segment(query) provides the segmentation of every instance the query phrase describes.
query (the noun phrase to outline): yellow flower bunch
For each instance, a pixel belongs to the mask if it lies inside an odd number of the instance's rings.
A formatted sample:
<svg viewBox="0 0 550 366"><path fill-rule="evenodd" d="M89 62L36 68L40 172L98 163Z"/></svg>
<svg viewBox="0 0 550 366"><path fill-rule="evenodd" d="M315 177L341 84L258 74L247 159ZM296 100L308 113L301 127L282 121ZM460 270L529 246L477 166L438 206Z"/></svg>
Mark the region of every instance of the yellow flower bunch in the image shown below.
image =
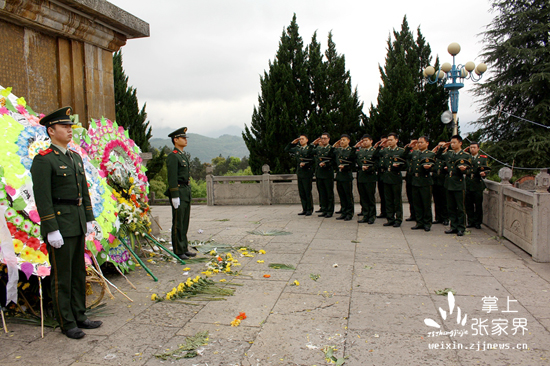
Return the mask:
<svg viewBox="0 0 550 366"><path fill-rule="evenodd" d="M262 249L263 250L259 250L259 254L266 254L266 251Z"/></svg>
<svg viewBox="0 0 550 366"><path fill-rule="evenodd" d="M160 300L159 299L159 298L157 294L152 294L151 296L151 300L154 301Z"/></svg>

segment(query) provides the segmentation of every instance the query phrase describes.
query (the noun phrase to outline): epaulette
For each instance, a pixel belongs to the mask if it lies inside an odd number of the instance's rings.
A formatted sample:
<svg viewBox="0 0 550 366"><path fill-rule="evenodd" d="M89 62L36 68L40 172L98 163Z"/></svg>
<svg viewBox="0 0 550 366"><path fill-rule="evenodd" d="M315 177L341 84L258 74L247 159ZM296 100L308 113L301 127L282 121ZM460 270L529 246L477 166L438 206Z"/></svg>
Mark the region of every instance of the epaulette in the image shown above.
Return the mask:
<svg viewBox="0 0 550 366"><path fill-rule="evenodd" d="M54 150L51 148L49 148L45 150L40 150L39 153L40 155L44 156L52 152Z"/></svg>
<svg viewBox="0 0 550 366"><path fill-rule="evenodd" d="M172 152L177 154L178 152L178 150L176 149Z"/></svg>
<svg viewBox="0 0 550 366"><path fill-rule="evenodd" d="M488 156L486 155L480 155L481 158L488 158Z"/></svg>

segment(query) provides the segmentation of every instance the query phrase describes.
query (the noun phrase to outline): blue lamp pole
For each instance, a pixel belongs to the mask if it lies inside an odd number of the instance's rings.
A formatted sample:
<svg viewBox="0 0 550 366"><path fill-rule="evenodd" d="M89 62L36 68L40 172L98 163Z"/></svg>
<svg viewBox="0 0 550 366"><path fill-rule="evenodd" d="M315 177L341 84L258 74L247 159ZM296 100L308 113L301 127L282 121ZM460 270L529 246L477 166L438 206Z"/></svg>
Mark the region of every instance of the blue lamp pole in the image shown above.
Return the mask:
<svg viewBox="0 0 550 366"><path fill-rule="evenodd" d="M459 90L464 87L463 79L470 79L475 82L479 81L482 77L483 73L487 70L487 66L483 63L477 64L477 68L471 60L464 65L456 65L455 61L455 57L460 51L460 45L455 42L448 45L448 51L453 57L453 64L447 63L442 64L439 70L436 71L434 67L428 66L423 72L426 79L429 84L441 83L450 93L451 111L453 119L453 135L458 134L458 117L457 119L459 96ZM448 123L449 119L443 122ZM475 75L471 72L474 71Z"/></svg>

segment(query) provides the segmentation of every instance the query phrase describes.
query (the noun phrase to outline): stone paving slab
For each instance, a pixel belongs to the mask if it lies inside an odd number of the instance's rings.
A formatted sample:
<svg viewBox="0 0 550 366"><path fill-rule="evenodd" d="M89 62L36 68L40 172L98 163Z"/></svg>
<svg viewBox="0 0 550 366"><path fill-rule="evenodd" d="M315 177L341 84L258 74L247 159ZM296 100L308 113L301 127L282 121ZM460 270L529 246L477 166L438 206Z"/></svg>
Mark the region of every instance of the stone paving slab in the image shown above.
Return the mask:
<svg viewBox="0 0 550 366"><path fill-rule="evenodd" d="M433 225L430 232L411 230L413 222L404 222L400 228L382 227L385 220L377 219L374 225L357 223L357 216L349 222L323 218L297 216L299 205L272 206L193 206L189 234L190 240L209 241L266 250L266 255L255 254L253 258L239 257L241 276L215 275L212 280L227 279L226 285L237 284L235 294L224 301L152 302L151 294L164 294L179 283L204 271L204 262L184 265L154 257L145 262L159 279L157 283L140 267L127 275L136 290L119 274L108 274L108 278L134 301L129 301L113 289L114 299L104 298L109 315L99 318L105 322L101 328L87 331L87 336L80 341L69 340L57 330L46 329L44 339L40 338L40 329L35 326L8 323L9 334L0 334L0 365L167 365L325 365L323 346L335 346L338 357L348 356L345 365L547 365L550 361L550 264L533 262L529 255L486 228L471 231L463 237L445 234L443 225ZM210 332L208 344L200 348L200 357L171 362L158 359L153 355L176 349L187 337L206 330ZM162 236L169 241L171 216L169 207L152 207L163 229ZM284 230L293 234L283 236L264 236L249 234L253 230ZM452 315L448 297L434 294L446 287L456 291ZM295 270L269 269L268 263L294 264ZM239 327L231 327L230 323L242 311L248 315ZM489 312L482 306L493 296L499 309ZM525 333L511 334L513 323L525 322ZM509 334L498 334L497 326L506 320ZM459 307L462 317L467 316L464 327L457 321ZM502 313L507 303L518 313ZM425 319L431 319L439 328L427 326ZM483 350L489 344L498 348ZM484 330L487 334L473 334Z"/></svg>

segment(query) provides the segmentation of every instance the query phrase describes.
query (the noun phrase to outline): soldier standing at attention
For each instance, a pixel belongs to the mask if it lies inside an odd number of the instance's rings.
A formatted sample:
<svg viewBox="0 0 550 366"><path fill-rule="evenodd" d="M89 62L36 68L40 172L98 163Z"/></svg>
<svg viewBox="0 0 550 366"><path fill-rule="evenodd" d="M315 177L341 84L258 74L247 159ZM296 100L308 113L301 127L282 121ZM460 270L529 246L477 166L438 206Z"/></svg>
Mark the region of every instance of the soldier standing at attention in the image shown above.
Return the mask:
<svg viewBox="0 0 550 366"><path fill-rule="evenodd" d="M415 142L410 145L415 145L418 149L413 151L410 161L411 167L411 174L412 194L416 224L411 230L423 229L430 232L432 223L431 188L433 183L431 173L434 162L435 153L428 149L429 141L426 136L422 136Z"/></svg>
<svg viewBox="0 0 550 366"><path fill-rule="evenodd" d="M350 138L348 134L342 134L340 139L333 145L336 163L338 167L336 175L337 189L341 205L341 215L336 220L342 220L349 221L353 218L354 210L353 187L353 177L352 172L355 165L355 149L349 146Z"/></svg>
<svg viewBox="0 0 550 366"><path fill-rule="evenodd" d="M296 173L298 178L298 184L299 194L302 206L302 211L298 215L312 216L313 208L312 186L314 170L313 164L314 160L313 153L313 146L308 144L308 138L306 134L302 134L286 146L284 151L295 155L297 163Z"/></svg>
<svg viewBox="0 0 550 366"><path fill-rule="evenodd" d="M397 134L391 132L385 142L386 145L382 152L381 164L382 164L384 188L386 204L387 222L382 225L387 226L400 227L403 220L402 191L402 183L403 179L401 171L406 169L406 162L404 158L405 150L397 146L398 140Z"/></svg>
<svg viewBox="0 0 550 366"><path fill-rule="evenodd" d="M377 162L380 151L378 147L380 142L376 143L376 146L371 146L373 141L371 136L366 134L356 146L360 148L356 152L356 160L358 168L357 175L357 186L360 198L362 219L358 220L359 223L364 223L373 224L376 217L376 203L375 199L376 185L378 178Z"/></svg>
<svg viewBox="0 0 550 366"><path fill-rule="evenodd" d="M329 144L330 140L330 135L325 132L317 139L312 143L316 146L314 150L315 158L315 171L316 183L319 195L319 201L322 213L317 216L321 217L325 217L329 218L333 216L334 210L334 148Z"/></svg>
<svg viewBox="0 0 550 366"><path fill-rule="evenodd" d="M432 189L433 198L435 210L435 220L432 224L442 224L445 226L449 224L446 196L445 182L447 175L446 159L448 153L444 153L435 159L435 164L432 171L433 184ZM441 142L432 151L435 153L446 142Z"/></svg>
<svg viewBox="0 0 550 366"><path fill-rule="evenodd" d="M446 180L445 186L447 190L447 206L449 214L451 229L444 232L447 234L456 234L463 237L465 229L465 221L466 217L465 212L464 205L466 177L469 172L471 164L470 159L470 155L462 150L462 138L458 134L451 137L450 147L452 151L448 152L447 166L449 175ZM442 153L442 149L439 149L438 154Z"/></svg>
<svg viewBox="0 0 550 366"><path fill-rule="evenodd" d="M386 205L384 188L384 184L382 179L383 175L383 171L384 169L381 164L381 161L379 160L377 165L378 173L378 180L377 184L380 200L380 215L377 216L377 218L387 218ZM387 137L388 136L384 135L382 136L381 137L381 146L383 150L385 143Z"/></svg>
<svg viewBox="0 0 550 366"><path fill-rule="evenodd" d="M416 221L416 214L415 210L416 206L414 205L413 192L413 187L412 182L414 174L411 170L412 168L410 163L410 159L414 156L410 153L407 158L407 168L405 178L406 195L409 203L409 208L410 216L404 221ZM417 145L416 143L413 145L408 145L411 149L412 153L417 150Z"/></svg>
<svg viewBox="0 0 550 366"><path fill-rule="evenodd" d="M481 225L483 221L483 192L486 187L483 179L489 169L487 165L487 156L479 154L479 144L476 142L471 142L470 146L464 150L470 150L472 166L471 174L467 176L466 183L466 198L465 203L468 223L467 227L470 228L474 227L477 229L481 229Z"/></svg>
<svg viewBox="0 0 550 366"><path fill-rule="evenodd" d="M189 185L189 158L183 153L183 149L187 146L186 127L183 127L167 135L171 138L174 145L174 149L167 157L167 164L168 188L166 195L171 199L172 213L172 224L171 235L173 251L180 259L188 259L197 255L188 250L188 241L187 234L189 225L191 204L191 189Z"/></svg>
<svg viewBox="0 0 550 366"><path fill-rule="evenodd" d="M94 217L82 160L79 154L67 149L72 137L71 107L64 107L42 118L40 122L46 129L51 141L50 147L35 156L31 169L34 196L41 221L41 234L46 243L51 267L51 289L54 312L63 333L69 338L80 339L86 335L80 328L89 329L98 328L103 322L89 320L85 314L86 306L86 271L84 254L85 246L85 236L94 230Z"/></svg>

